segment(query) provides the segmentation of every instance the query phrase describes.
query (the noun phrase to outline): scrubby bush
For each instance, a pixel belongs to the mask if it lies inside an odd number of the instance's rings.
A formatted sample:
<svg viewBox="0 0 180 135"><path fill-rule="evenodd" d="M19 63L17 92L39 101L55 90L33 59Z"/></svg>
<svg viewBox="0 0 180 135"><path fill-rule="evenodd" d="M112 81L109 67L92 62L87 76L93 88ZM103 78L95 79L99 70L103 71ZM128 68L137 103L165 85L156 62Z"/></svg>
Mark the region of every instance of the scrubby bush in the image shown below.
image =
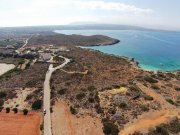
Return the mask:
<svg viewBox="0 0 180 135"><path fill-rule="evenodd" d="M67 89L62 89L58 91L59 96L60 95L64 95Z"/></svg>
<svg viewBox="0 0 180 135"><path fill-rule="evenodd" d="M127 106L128 105L124 102L122 103L120 103L120 107L122 108L126 108Z"/></svg>
<svg viewBox="0 0 180 135"><path fill-rule="evenodd" d="M6 113L9 113L10 112L10 108L8 106L6 109Z"/></svg>
<svg viewBox="0 0 180 135"><path fill-rule="evenodd" d="M152 85L151 87L152 89L159 90L159 87L156 85Z"/></svg>
<svg viewBox="0 0 180 135"><path fill-rule="evenodd" d="M118 135L119 131L118 126L111 122L106 121L104 122L103 123L103 131L105 135Z"/></svg>
<svg viewBox="0 0 180 135"><path fill-rule="evenodd" d="M0 113L3 109L3 107L0 107Z"/></svg>
<svg viewBox="0 0 180 135"><path fill-rule="evenodd" d="M13 112L16 113L18 113L18 109L17 108L13 108Z"/></svg>
<svg viewBox="0 0 180 135"><path fill-rule="evenodd" d="M94 98L91 98L91 97L87 100L91 103L95 102L94 101Z"/></svg>
<svg viewBox="0 0 180 135"><path fill-rule="evenodd" d="M29 96L28 94L25 100L27 101L32 99L34 95L33 94L29 94Z"/></svg>
<svg viewBox="0 0 180 135"><path fill-rule="evenodd" d="M0 98L4 98L8 95L7 94L5 91L0 91Z"/></svg>
<svg viewBox="0 0 180 135"><path fill-rule="evenodd" d="M96 90L96 87L92 85L90 86L88 86L88 90L91 91Z"/></svg>
<svg viewBox="0 0 180 135"><path fill-rule="evenodd" d="M40 125L40 130L42 131L44 128L43 124Z"/></svg>
<svg viewBox="0 0 180 135"><path fill-rule="evenodd" d="M4 100L0 99L0 107L4 105Z"/></svg>
<svg viewBox="0 0 180 135"><path fill-rule="evenodd" d="M173 120L171 123L170 121L169 127L168 129L170 129L168 130L174 134L176 134L180 132L180 123L178 119Z"/></svg>
<svg viewBox="0 0 180 135"><path fill-rule="evenodd" d="M113 98L114 103L122 108L124 108L128 106L129 102L127 97L123 96L115 95Z"/></svg>
<svg viewBox="0 0 180 135"><path fill-rule="evenodd" d="M39 100L35 101L32 105L32 109L35 110L41 109L42 104L42 100Z"/></svg>
<svg viewBox="0 0 180 135"><path fill-rule="evenodd" d="M104 112L100 105L98 103L95 107L97 113L99 114Z"/></svg>
<svg viewBox="0 0 180 135"><path fill-rule="evenodd" d="M80 93L76 95L76 99L80 100L84 98L85 97L85 93L81 93L83 92Z"/></svg>
<svg viewBox="0 0 180 135"><path fill-rule="evenodd" d="M75 108L71 106L70 107L70 112L75 115L76 113L77 115L77 112Z"/></svg>
<svg viewBox="0 0 180 135"><path fill-rule="evenodd" d="M25 63L25 60L24 59L20 59L18 63L18 65L21 65Z"/></svg>
<svg viewBox="0 0 180 135"><path fill-rule="evenodd" d="M153 100L153 97L149 96L150 95L145 95L144 98L146 100Z"/></svg>
<svg viewBox="0 0 180 135"><path fill-rule="evenodd" d="M180 91L180 87L176 87L175 89L176 91Z"/></svg>
<svg viewBox="0 0 180 135"><path fill-rule="evenodd" d="M171 99L166 99L166 101L173 105L175 105L175 102Z"/></svg>
<svg viewBox="0 0 180 135"><path fill-rule="evenodd" d="M50 113L53 113L53 109L54 108L50 107Z"/></svg>
<svg viewBox="0 0 180 135"><path fill-rule="evenodd" d="M26 109L24 109L23 112L24 115L27 115L28 114L28 110Z"/></svg>
<svg viewBox="0 0 180 135"><path fill-rule="evenodd" d="M142 111L149 111L149 107L146 105L141 105L140 107Z"/></svg>
<svg viewBox="0 0 180 135"><path fill-rule="evenodd" d="M157 80L152 78L152 77L147 76L143 78L145 79L144 80L150 83L157 83L158 81Z"/></svg>
<svg viewBox="0 0 180 135"><path fill-rule="evenodd" d="M169 135L169 134L168 130L164 127L160 125L161 126L157 126L156 129L156 133L159 133L163 135Z"/></svg>

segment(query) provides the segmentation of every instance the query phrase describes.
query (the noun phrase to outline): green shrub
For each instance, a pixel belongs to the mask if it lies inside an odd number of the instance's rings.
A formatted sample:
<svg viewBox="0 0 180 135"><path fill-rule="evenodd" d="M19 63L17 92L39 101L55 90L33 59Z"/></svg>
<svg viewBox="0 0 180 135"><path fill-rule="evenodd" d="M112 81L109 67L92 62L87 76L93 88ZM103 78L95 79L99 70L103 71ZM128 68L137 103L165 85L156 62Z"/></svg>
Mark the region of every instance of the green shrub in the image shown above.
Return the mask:
<svg viewBox="0 0 180 135"><path fill-rule="evenodd" d="M13 108L14 113L18 113L18 109L17 108Z"/></svg>
<svg viewBox="0 0 180 135"><path fill-rule="evenodd" d="M147 76L143 78L145 79L144 80L150 83L157 83L158 81L157 80L152 78L152 77Z"/></svg>
<svg viewBox="0 0 180 135"><path fill-rule="evenodd" d="M176 91L180 91L180 87L176 87L175 89Z"/></svg>
<svg viewBox="0 0 180 135"><path fill-rule="evenodd" d="M9 113L10 112L10 108L8 106L6 109L6 113Z"/></svg>
<svg viewBox="0 0 180 135"><path fill-rule="evenodd" d="M80 93L76 95L76 99L80 100L84 98L85 97L85 93L81 93L83 92Z"/></svg>
<svg viewBox="0 0 180 135"><path fill-rule="evenodd" d="M29 96L28 94L25 100L27 101L32 99L34 95L33 94L29 94Z"/></svg>
<svg viewBox="0 0 180 135"><path fill-rule="evenodd" d="M91 91L96 90L96 87L92 85L90 86L88 86L88 90Z"/></svg>
<svg viewBox="0 0 180 135"><path fill-rule="evenodd" d="M40 125L40 130L42 131L44 128L43 124Z"/></svg>
<svg viewBox="0 0 180 135"><path fill-rule="evenodd" d="M39 100L35 101L32 105L32 109L35 110L41 109L42 105L42 100Z"/></svg>
<svg viewBox="0 0 180 135"><path fill-rule="evenodd" d="M75 115L76 113L77 115L77 112L75 108L71 106L70 107L70 112Z"/></svg>
<svg viewBox="0 0 180 135"><path fill-rule="evenodd" d="M8 95L7 94L5 91L0 91L0 98L4 98Z"/></svg>
<svg viewBox="0 0 180 135"><path fill-rule="evenodd" d="M150 95L145 95L144 98L146 100L151 100L149 101L153 100L153 97L149 96Z"/></svg>
<svg viewBox="0 0 180 135"><path fill-rule="evenodd" d="M175 102L171 99L166 99L166 101L173 105L175 105Z"/></svg>
<svg viewBox="0 0 180 135"><path fill-rule="evenodd" d="M25 60L24 59L20 59L18 63L18 65L21 65L25 63Z"/></svg>
<svg viewBox="0 0 180 135"><path fill-rule="evenodd" d="M3 109L4 108L0 106L0 113Z"/></svg>
<svg viewBox="0 0 180 135"><path fill-rule="evenodd" d="M59 96L60 95L64 95L67 89L62 89L58 91Z"/></svg>
<svg viewBox="0 0 180 135"><path fill-rule="evenodd" d="M169 128L168 128L170 132L173 132L171 133L176 134L180 132L180 123L178 119L173 120L169 125Z"/></svg>
<svg viewBox="0 0 180 135"><path fill-rule="evenodd" d="M123 102L122 103L121 102L119 106L121 107L119 108L126 108L127 107L127 103Z"/></svg>
<svg viewBox="0 0 180 135"><path fill-rule="evenodd" d="M146 105L141 105L140 107L142 111L149 111L149 107Z"/></svg>
<svg viewBox="0 0 180 135"><path fill-rule="evenodd" d="M153 85L150 87L156 90L159 90L159 87L156 85Z"/></svg>
<svg viewBox="0 0 180 135"><path fill-rule="evenodd" d="M28 114L28 110L26 109L24 109L23 112L24 115L27 115Z"/></svg>
<svg viewBox="0 0 180 135"><path fill-rule="evenodd" d="M165 127L161 126L157 126L156 128L156 132L161 134L164 135L169 135L169 133L167 129Z"/></svg>
<svg viewBox="0 0 180 135"><path fill-rule="evenodd" d="M0 107L4 105L4 100L0 99Z"/></svg>
<svg viewBox="0 0 180 135"><path fill-rule="evenodd" d="M91 98L91 97L87 100L91 103L95 102L94 101L94 98Z"/></svg>
<svg viewBox="0 0 180 135"><path fill-rule="evenodd" d="M117 127L114 123L110 122L103 122L103 131L105 135L118 135L119 131L118 126Z"/></svg>

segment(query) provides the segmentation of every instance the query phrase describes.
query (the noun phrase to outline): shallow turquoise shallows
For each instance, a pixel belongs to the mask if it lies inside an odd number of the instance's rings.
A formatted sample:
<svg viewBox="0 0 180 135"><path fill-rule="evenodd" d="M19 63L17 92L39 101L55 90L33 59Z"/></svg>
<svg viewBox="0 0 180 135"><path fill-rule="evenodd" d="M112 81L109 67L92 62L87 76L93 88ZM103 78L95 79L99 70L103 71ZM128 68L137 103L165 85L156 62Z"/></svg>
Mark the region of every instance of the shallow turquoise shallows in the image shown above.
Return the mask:
<svg viewBox="0 0 180 135"><path fill-rule="evenodd" d="M97 34L106 35L115 38L119 39L121 42L115 45L105 46L100 46L88 47L86 48L91 48L105 53L117 55L122 56L126 56L132 58L132 57L136 59L140 64L139 66L144 69L146 70L155 71L159 70L164 71L171 71L180 70L180 32L175 32L153 31L148 31L128 30L65 30L57 31L55 32L66 34L74 34L89 35L93 35Z"/></svg>

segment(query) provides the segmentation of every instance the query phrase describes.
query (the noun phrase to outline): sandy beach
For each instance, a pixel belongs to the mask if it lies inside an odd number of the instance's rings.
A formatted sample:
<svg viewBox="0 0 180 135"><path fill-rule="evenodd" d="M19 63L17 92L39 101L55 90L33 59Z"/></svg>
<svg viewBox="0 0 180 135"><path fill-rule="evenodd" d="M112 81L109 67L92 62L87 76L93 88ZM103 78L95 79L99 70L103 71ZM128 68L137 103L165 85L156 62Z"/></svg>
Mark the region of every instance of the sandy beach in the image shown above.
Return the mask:
<svg viewBox="0 0 180 135"><path fill-rule="evenodd" d="M0 63L0 76L7 72L8 71L16 67L14 66L16 65L10 64Z"/></svg>

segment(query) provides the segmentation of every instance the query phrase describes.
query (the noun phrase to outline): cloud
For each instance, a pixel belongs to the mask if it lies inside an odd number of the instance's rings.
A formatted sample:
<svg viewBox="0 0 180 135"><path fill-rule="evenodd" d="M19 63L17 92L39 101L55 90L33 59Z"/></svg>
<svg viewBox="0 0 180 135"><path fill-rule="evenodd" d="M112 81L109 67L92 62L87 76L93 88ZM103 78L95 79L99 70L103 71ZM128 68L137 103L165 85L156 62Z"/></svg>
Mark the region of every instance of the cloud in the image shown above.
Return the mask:
<svg viewBox="0 0 180 135"><path fill-rule="evenodd" d="M21 13L30 12L41 12L41 10L46 9L53 10L53 8L62 8L65 10L73 9L90 10L99 10L110 11L123 12L127 13L128 12L138 14L148 14L153 12L153 10L148 8L140 8L133 5L131 5L119 2L107 2L100 0L86 0L88 1L82 0L34 0L31 5L25 7L21 10L20 11ZM33 6L33 10L32 8Z"/></svg>
<svg viewBox="0 0 180 135"><path fill-rule="evenodd" d="M79 0L73 3L77 6L80 6L80 8L84 8L84 9L86 8L91 9L95 10L93 9L107 10L114 11L125 12L140 13L152 13L153 11L152 9L144 8L139 8L133 5L130 5L118 2L111 2L97 1L93 0L95 1L85 1Z"/></svg>
<svg viewBox="0 0 180 135"><path fill-rule="evenodd" d="M138 20L141 21L149 16L150 16L155 12L151 9L145 8L141 8L134 5L131 5L119 2L109 2L101 0L29 0L28 2L23 0L15 0L13 1L9 0L5 0L9 2L12 6L11 10L2 10L0 7L0 16L1 20L0 25L38 25L61 24L68 24L74 22L79 22L88 21L92 22L105 23L122 23L123 20L120 18L127 18L127 20L133 20L133 18L137 18L140 17L142 18ZM134 21L129 21L132 22ZM103 22L102 21L103 18Z"/></svg>

